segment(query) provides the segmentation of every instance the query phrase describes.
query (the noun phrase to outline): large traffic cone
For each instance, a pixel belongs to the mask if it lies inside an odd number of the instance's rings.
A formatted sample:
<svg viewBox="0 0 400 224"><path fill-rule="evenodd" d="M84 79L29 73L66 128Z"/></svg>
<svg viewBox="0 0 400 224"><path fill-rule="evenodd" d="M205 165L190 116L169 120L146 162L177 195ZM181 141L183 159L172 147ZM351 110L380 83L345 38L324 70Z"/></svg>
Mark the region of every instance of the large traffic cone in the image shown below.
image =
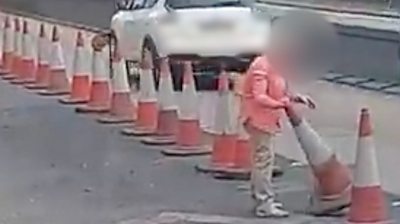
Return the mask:
<svg viewBox="0 0 400 224"><path fill-rule="evenodd" d="M136 110L134 103L131 97L131 93L130 88L128 81L128 77L126 65L126 62L117 52L112 59L112 65L113 67L111 83L112 83L112 93L111 102L110 113L104 117L97 119L101 123L112 124L123 123L127 123L135 121L137 117Z"/></svg>
<svg viewBox="0 0 400 224"><path fill-rule="evenodd" d="M175 144L176 140L177 127L178 123L178 117L177 113L178 107L176 103L171 73L168 58L162 58L160 64L160 77L158 93L158 104L159 104L157 128L154 136L148 137L143 139L142 143L150 145L168 145Z"/></svg>
<svg viewBox="0 0 400 224"><path fill-rule="evenodd" d="M46 36L45 29L45 25L41 23L40 27L38 43L37 50L38 50L37 54L38 62L37 67L35 73L35 82L33 83L28 83L24 86L28 89L44 89L48 87L49 86L50 68L50 63L49 65L50 58L49 51L50 41Z"/></svg>
<svg viewBox="0 0 400 224"><path fill-rule="evenodd" d="M58 100L64 104L75 104L86 103L89 101L90 91L90 78L91 70L87 55L86 54L83 35L79 30L77 34L77 39L74 57L73 70L73 74L71 86L71 91L69 96L63 99Z"/></svg>
<svg viewBox="0 0 400 224"><path fill-rule="evenodd" d="M357 146L356 162L354 172L354 182L352 190L352 205L351 205L348 217L348 223L355 224L378 224L389 223L388 214L386 208L385 199L381 187L374 143L373 144L372 128L368 109L362 109L359 124L359 136Z"/></svg>
<svg viewBox="0 0 400 224"><path fill-rule="evenodd" d="M193 75L193 70L191 62L184 62L184 68L183 83L182 92L180 96L180 106L178 115L179 119L178 123L177 140L177 146L173 148L168 148L162 151L163 155L176 156L186 156L203 155L211 153L211 148L207 146L202 144L201 140L201 136L202 132L200 128L198 110L198 95L196 90L195 81Z"/></svg>
<svg viewBox="0 0 400 224"><path fill-rule="evenodd" d="M11 81L12 84L16 84L33 83L35 79L35 72L36 68L35 61L35 43L32 36L29 32L28 22L25 20L23 21L22 42L22 54L20 68L20 75L21 76L16 79Z"/></svg>
<svg viewBox="0 0 400 224"><path fill-rule="evenodd" d="M13 51L10 64L11 65L10 72L10 73L1 77L5 80L12 80L18 78L21 73L21 66L22 46L22 35L20 26L20 22L18 18L14 18L14 32L12 36L13 36Z"/></svg>
<svg viewBox="0 0 400 224"><path fill-rule="evenodd" d="M154 80L153 75L153 68L152 57L150 52L146 51L144 54L143 61L141 62L140 75L140 86L138 104L137 116L137 120L133 128L126 128L122 130L122 134L129 136L147 136L155 133L157 128L158 112L158 107Z"/></svg>
<svg viewBox="0 0 400 224"><path fill-rule="evenodd" d="M234 102L234 98L233 93L230 92L228 86L229 82L228 75L224 70L219 76L218 88L219 94L218 103L216 111L215 122L214 121L215 129L214 127L215 132L213 142L213 147L211 157L211 161L207 164L200 164L195 167L197 171L208 173L218 173L223 172L230 168L234 166L235 155L235 151L238 137L237 128L237 123L238 121L237 116L232 109L232 103Z"/></svg>
<svg viewBox="0 0 400 224"><path fill-rule="evenodd" d="M64 95L69 93L69 82L67 78L66 71L66 66L62 47L60 42L60 38L57 27L54 25L52 33L52 42L50 60L50 68L49 83L48 87L44 90L39 91L39 95L51 96L55 96Z"/></svg>
<svg viewBox="0 0 400 224"><path fill-rule="evenodd" d="M81 113L107 113L110 108L111 95L110 90L109 78L108 74L109 70L106 64L105 56L103 50L99 48L100 49L94 49L93 54L93 78L91 83L90 94L89 100L87 104L76 108L76 112Z"/></svg>
<svg viewBox="0 0 400 224"><path fill-rule="evenodd" d="M350 196L352 180L348 167L341 163L332 149L327 146L320 137L317 132L315 132L309 124L295 109L292 105L287 107L286 111L299 143L312 169L315 181L314 186L314 191L310 196L310 206L306 211L314 215L340 215L339 213L350 206Z"/></svg>
<svg viewBox="0 0 400 224"><path fill-rule="evenodd" d="M4 29L3 38L2 59L2 65L0 75L3 76L9 74L11 71L13 58L14 52L14 47L13 40L14 42L13 35L13 31L11 26L10 19L7 15L4 20L4 25L3 23Z"/></svg>

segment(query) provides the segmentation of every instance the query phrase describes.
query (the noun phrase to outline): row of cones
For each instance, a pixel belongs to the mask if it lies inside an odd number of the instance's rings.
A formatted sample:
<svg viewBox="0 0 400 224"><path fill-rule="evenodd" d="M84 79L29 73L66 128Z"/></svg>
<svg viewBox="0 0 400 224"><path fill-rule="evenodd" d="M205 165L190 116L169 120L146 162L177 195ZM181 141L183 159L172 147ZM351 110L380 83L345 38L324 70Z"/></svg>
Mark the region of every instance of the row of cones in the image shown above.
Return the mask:
<svg viewBox="0 0 400 224"><path fill-rule="evenodd" d="M210 162L205 166L198 166L198 170L220 174L249 176L251 166L251 160L249 144L249 138L243 128L237 121L237 115L231 111L234 96L228 87L228 74L222 70L219 79L219 92L212 149L201 143L202 132L199 123L197 91L195 87L193 70L191 62L181 63L184 68L183 90L179 100L181 104L178 109L176 98L172 85L172 78L167 57L160 59L160 81L158 93L155 87L151 52L146 51L140 67L140 88L137 106L132 98L128 81L125 61L117 53L112 56L112 71L114 75L111 79L111 88L108 68L103 49L94 47L91 64L87 61L83 33L78 32L75 52L72 82L68 81L62 47L57 27L53 27L51 40L47 39L44 24L41 25L37 44L29 31L28 21L22 21L22 31L18 17L14 21L14 29L12 29L10 19L6 16L3 32L3 48L1 64L1 76L12 83L23 85L29 89L36 89L40 95L52 95L67 96L59 101L64 104L85 104L76 108L76 112L89 113L106 113L98 122L107 123L125 123L135 121L134 125L121 131L126 135L142 137L141 141L145 144L156 145L176 145L162 151L165 155L184 156L211 154ZM354 181L347 167L340 162L334 153L294 108L289 107L286 111L301 146L313 171L315 182L309 211L315 215L326 214L350 206L349 223L384 223L388 219L378 175L374 148L372 142L372 132L368 110L362 109ZM36 61L35 46L38 53ZM239 92L237 98L241 98Z"/></svg>

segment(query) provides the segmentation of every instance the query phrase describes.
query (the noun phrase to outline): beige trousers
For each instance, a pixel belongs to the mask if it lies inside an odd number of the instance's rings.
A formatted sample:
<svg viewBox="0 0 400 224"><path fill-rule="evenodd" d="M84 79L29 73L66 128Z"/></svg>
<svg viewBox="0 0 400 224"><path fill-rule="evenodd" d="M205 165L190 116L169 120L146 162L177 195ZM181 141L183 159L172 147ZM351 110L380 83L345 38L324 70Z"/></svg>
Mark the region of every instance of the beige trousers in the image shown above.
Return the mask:
<svg viewBox="0 0 400 224"><path fill-rule="evenodd" d="M273 150L275 134L263 132L255 128L250 125L245 125L245 128L248 133L250 137L250 142L252 157L252 164L251 181L252 195L258 203L262 203L274 198L274 195L272 183L272 177L275 155Z"/></svg>

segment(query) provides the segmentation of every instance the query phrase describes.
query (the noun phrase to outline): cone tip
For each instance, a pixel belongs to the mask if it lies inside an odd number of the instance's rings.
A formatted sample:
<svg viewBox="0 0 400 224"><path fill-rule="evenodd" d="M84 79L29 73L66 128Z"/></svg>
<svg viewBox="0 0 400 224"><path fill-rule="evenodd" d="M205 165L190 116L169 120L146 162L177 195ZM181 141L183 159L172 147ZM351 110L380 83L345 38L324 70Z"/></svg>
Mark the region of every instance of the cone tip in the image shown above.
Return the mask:
<svg viewBox="0 0 400 224"><path fill-rule="evenodd" d="M40 26L39 37L44 38L45 36L45 25L42 23Z"/></svg>
<svg viewBox="0 0 400 224"><path fill-rule="evenodd" d="M5 18L5 28L10 28L10 26L11 28L10 19L7 15Z"/></svg>
<svg viewBox="0 0 400 224"><path fill-rule="evenodd" d="M28 23L25 19L23 22L23 34L28 34L29 32L28 27Z"/></svg>
<svg viewBox="0 0 400 224"><path fill-rule="evenodd" d="M58 42L60 38L59 39L59 35L58 31L57 26L53 26L52 37L52 41L54 42Z"/></svg>
<svg viewBox="0 0 400 224"><path fill-rule="evenodd" d="M151 52L147 50L144 51L144 52L142 61L140 67L144 70L148 70L153 68L153 63L151 55Z"/></svg>
<svg viewBox="0 0 400 224"><path fill-rule="evenodd" d="M19 18L15 18L14 20L15 26L15 31L18 32L21 30L20 25L20 23Z"/></svg>
<svg viewBox="0 0 400 224"><path fill-rule="evenodd" d="M78 31L77 36L77 47L84 47L84 40L83 35L81 31Z"/></svg>
<svg viewBox="0 0 400 224"><path fill-rule="evenodd" d="M361 111L359 129L359 137L364 137L373 135L372 134L372 126L371 124L369 110L366 108L362 108Z"/></svg>

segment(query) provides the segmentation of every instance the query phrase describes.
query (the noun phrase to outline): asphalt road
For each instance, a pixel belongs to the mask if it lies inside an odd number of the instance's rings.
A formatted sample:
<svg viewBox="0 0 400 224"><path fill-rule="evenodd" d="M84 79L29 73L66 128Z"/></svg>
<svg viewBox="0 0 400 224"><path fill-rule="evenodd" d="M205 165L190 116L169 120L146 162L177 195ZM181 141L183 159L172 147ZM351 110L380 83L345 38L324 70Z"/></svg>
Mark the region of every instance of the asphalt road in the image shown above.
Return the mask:
<svg viewBox="0 0 400 224"><path fill-rule="evenodd" d="M355 27L338 27L339 39L339 48L334 61L332 71L347 74L354 74L359 76L372 77L382 80L399 80L400 68L400 61L398 58L398 44L399 34L391 32L371 30ZM28 12L35 13L63 20L76 22L98 27L107 28L109 24L110 18L114 10L114 0L71 0L67 1L61 0L0 0L0 5Z"/></svg>

